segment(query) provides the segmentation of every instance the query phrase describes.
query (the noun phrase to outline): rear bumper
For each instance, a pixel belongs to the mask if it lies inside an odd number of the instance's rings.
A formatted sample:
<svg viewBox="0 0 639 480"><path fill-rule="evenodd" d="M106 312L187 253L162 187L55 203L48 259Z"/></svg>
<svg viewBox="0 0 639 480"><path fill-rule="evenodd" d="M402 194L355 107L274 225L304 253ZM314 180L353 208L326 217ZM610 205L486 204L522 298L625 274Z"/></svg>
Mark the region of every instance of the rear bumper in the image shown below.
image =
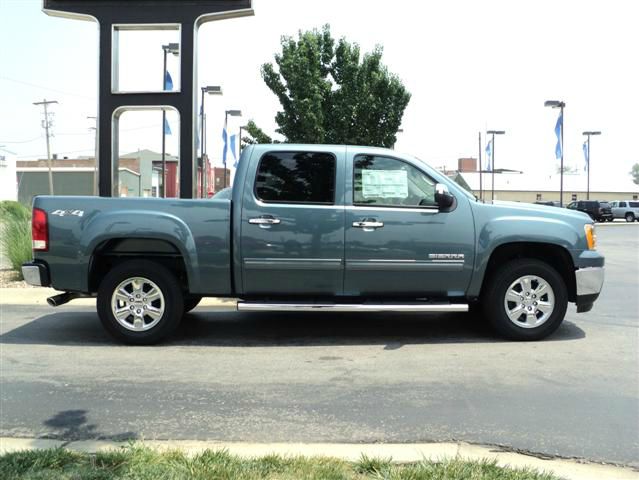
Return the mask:
<svg viewBox="0 0 639 480"><path fill-rule="evenodd" d="M29 262L22 265L21 269L25 282L34 286L42 286L46 287L50 286L50 277L47 265L41 263Z"/></svg>
<svg viewBox="0 0 639 480"><path fill-rule="evenodd" d="M576 285L576 301L578 313L586 312L591 310L601 291L603 286L605 271L604 266L600 267L590 267L578 269L575 273Z"/></svg>

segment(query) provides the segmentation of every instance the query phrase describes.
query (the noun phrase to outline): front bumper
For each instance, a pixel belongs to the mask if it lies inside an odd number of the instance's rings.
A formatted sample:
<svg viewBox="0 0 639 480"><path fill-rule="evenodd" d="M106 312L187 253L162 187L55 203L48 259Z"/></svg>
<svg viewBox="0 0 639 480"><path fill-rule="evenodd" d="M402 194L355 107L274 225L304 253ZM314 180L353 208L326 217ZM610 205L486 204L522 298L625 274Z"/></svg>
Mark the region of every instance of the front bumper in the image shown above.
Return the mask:
<svg viewBox="0 0 639 480"><path fill-rule="evenodd" d="M22 265L21 269L25 282L31 285L36 286L43 286L47 287L50 286L50 277L47 265L39 263L33 262L29 262Z"/></svg>
<svg viewBox="0 0 639 480"><path fill-rule="evenodd" d="M575 271L576 287L576 301L578 313L586 312L591 310L601 291L603 286L605 271L604 266L600 267L591 267L581 268Z"/></svg>

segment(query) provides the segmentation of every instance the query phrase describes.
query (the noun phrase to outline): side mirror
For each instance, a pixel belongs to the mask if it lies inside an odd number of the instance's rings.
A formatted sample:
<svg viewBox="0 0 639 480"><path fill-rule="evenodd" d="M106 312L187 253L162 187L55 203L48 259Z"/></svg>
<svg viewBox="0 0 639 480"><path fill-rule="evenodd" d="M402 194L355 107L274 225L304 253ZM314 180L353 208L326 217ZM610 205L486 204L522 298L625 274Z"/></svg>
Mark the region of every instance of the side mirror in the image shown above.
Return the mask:
<svg viewBox="0 0 639 480"><path fill-rule="evenodd" d="M435 193L434 197L435 201L440 208L448 208L452 206L454 202L454 197L448 190L447 186L443 184L438 183L435 187Z"/></svg>

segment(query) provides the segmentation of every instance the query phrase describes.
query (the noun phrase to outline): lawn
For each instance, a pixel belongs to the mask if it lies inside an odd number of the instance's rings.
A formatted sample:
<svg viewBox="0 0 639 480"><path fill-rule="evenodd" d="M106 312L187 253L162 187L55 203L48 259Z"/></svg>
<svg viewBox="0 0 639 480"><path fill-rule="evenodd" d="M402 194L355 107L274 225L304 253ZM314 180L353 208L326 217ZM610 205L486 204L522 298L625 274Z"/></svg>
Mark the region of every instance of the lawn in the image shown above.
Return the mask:
<svg viewBox="0 0 639 480"><path fill-rule="evenodd" d="M94 454L79 453L63 449L56 449L10 453L0 456L0 478L7 480L21 479L56 480L106 480L125 479L146 480L211 479L238 480L259 479L288 480L309 479L346 480L357 479L458 480L559 480L556 476L531 470L512 469L499 467L492 461L475 462L457 459L438 462L425 461L411 464L396 464L387 459L379 459L363 457L357 462L349 462L332 458L267 456L255 459L249 459L231 455L225 451L206 451L193 457L177 451L159 452L145 447L133 445L120 450Z"/></svg>

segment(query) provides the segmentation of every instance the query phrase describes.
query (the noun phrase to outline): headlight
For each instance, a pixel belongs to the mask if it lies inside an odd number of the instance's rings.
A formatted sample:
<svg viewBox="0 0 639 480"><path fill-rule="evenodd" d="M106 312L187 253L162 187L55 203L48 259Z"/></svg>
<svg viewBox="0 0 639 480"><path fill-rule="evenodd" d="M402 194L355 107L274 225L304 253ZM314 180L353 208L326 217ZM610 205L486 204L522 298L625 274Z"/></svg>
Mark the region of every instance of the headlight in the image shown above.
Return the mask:
<svg viewBox="0 0 639 480"><path fill-rule="evenodd" d="M596 248L596 235L595 228L593 224L585 224L584 226L585 236L586 234L587 245L589 250L595 250Z"/></svg>

